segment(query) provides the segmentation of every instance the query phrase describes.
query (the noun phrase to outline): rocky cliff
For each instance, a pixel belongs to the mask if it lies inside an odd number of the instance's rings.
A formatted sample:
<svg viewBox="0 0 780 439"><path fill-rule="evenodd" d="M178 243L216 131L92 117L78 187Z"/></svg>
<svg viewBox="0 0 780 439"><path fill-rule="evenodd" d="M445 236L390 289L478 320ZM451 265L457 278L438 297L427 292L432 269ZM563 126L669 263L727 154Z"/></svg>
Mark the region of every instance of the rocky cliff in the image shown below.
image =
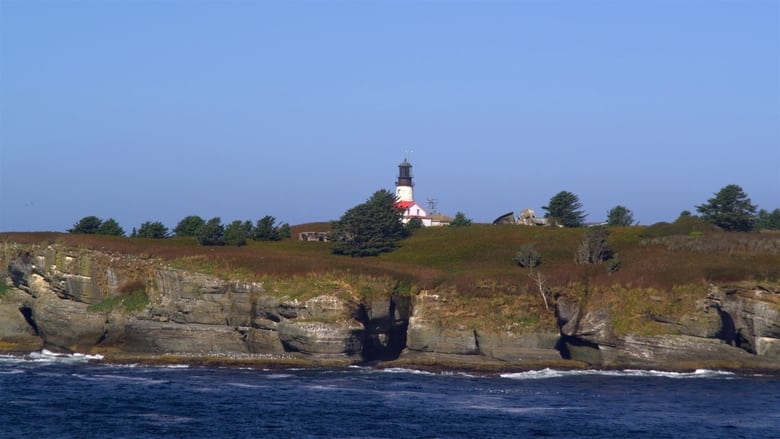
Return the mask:
<svg viewBox="0 0 780 439"><path fill-rule="evenodd" d="M221 358L268 362L293 360L309 364L350 364L376 361L450 367L530 368L546 365L562 367L646 367L674 369L717 367L780 370L780 288L752 283L701 286L672 292L620 289L586 292L569 289L557 290L553 308L528 308L528 302L515 295L497 294L474 295L443 287L433 290L403 291L396 282L378 282L370 293L350 277L329 276L317 285L282 279L247 282L221 279L212 275L174 268L160 260L63 246L0 244L1 267L6 267L6 286L0 294L0 353L26 353L44 348L102 354L110 359Z"/></svg>

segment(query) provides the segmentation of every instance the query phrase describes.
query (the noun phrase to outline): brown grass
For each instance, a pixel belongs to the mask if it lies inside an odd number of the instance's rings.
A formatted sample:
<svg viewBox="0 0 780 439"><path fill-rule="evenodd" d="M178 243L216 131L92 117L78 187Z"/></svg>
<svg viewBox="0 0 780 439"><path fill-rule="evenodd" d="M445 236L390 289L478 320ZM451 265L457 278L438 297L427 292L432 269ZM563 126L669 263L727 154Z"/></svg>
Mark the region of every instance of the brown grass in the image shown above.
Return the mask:
<svg viewBox="0 0 780 439"><path fill-rule="evenodd" d="M622 285L669 290L676 285L747 280L780 281L780 256L768 240L780 240L779 236L756 233L736 233L714 232L705 236L671 236L658 241L641 237L644 227L612 228L609 243L622 262L619 272L608 274L606 264L580 265L574 264L574 250L586 229L560 229L502 225L474 225L470 227L421 229L403 242L398 250L378 257L354 258L330 254L330 243L297 241L297 231L327 231L327 222L292 227L294 238L276 242L250 242L244 247L202 247L192 238L172 238L162 240L53 233L0 233L0 242L13 242L26 245L59 243L64 245L142 257L163 259L175 266L211 273L222 277L258 280L267 276L286 278L311 274L342 273L379 278L389 277L422 288L432 288L444 284L454 285L463 294L478 296L497 294L481 286L488 281L533 291L527 269L521 268L511 259L523 244L534 243L543 260L536 270L544 275L551 287L576 283L588 287ZM706 248L695 245L670 245L668 240L694 240L706 238ZM512 289L500 288L507 293Z"/></svg>

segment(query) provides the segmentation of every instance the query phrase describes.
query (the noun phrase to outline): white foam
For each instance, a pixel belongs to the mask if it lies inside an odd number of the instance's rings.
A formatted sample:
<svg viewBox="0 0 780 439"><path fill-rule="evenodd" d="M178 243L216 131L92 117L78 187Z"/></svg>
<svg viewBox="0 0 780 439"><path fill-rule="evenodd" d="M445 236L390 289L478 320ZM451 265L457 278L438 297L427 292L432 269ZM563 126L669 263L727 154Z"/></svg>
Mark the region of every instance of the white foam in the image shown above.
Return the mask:
<svg viewBox="0 0 780 439"><path fill-rule="evenodd" d="M435 373L427 371L405 368L395 367L391 368L381 369L382 372L389 373L403 373L407 374L428 375L436 375Z"/></svg>
<svg viewBox="0 0 780 439"><path fill-rule="evenodd" d="M698 369L693 372L672 372L652 370L635 370L631 369L623 370L574 370L568 371L548 369L539 370L517 373L509 373L499 375L504 378L515 379L543 379L569 377L584 376L604 376L627 377L661 377L677 379L701 378L730 377L736 375L732 372L703 369Z"/></svg>
<svg viewBox="0 0 780 439"><path fill-rule="evenodd" d="M90 355L79 353L65 354L55 353L46 349L44 349L39 352L35 352L31 353L24 358L29 361L40 362L51 362L74 363L85 363L91 360L100 360L104 357L101 355Z"/></svg>

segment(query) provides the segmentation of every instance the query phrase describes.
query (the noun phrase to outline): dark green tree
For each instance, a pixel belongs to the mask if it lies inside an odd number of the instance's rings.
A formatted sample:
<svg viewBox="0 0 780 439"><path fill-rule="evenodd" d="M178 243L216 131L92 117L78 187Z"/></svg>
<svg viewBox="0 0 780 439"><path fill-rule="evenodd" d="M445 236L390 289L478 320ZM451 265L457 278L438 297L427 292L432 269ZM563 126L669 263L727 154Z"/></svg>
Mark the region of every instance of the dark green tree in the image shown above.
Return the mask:
<svg viewBox="0 0 780 439"><path fill-rule="evenodd" d="M177 236L196 236L198 229L204 225L205 221L199 216L195 215L191 215L182 219L173 230L174 234Z"/></svg>
<svg viewBox="0 0 780 439"><path fill-rule="evenodd" d="M143 222L137 231L135 236L143 238L162 239L168 237L169 232L167 227L160 222Z"/></svg>
<svg viewBox="0 0 780 439"><path fill-rule="evenodd" d="M763 229L774 230L780 230L780 208L776 208L771 213L764 209L759 210L757 215L755 225L754 223L754 228L759 230Z"/></svg>
<svg viewBox="0 0 780 439"><path fill-rule="evenodd" d="M200 227L196 233L196 237L201 245L208 246L217 246L224 245L224 227L221 223L221 219L218 217L214 217L206 222L203 226Z"/></svg>
<svg viewBox="0 0 780 439"><path fill-rule="evenodd" d="M120 236L124 236L125 232L115 219L109 218L101 223L96 233L103 235Z"/></svg>
<svg viewBox="0 0 780 439"><path fill-rule="evenodd" d="M253 239L259 241L276 241L280 239L275 224L276 220L273 216L267 215L257 221L253 231Z"/></svg>
<svg viewBox="0 0 780 439"><path fill-rule="evenodd" d="M630 226L634 224L633 212L629 209L621 205L617 205L608 211L607 216L607 224L610 226Z"/></svg>
<svg viewBox="0 0 780 439"><path fill-rule="evenodd" d="M472 225L472 220L466 217L466 215L462 212L458 211L452 221L450 222L450 226L457 227L463 227Z"/></svg>
<svg viewBox="0 0 780 439"><path fill-rule="evenodd" d="M224 230L224 244L232 246L241 246L246 244L248 236L245 223L239 220L236 220L227 225Z"/></svg>
<svg viewBox="0 0 780 439"><path fill-rule="evenodd" d="M376 192L365 202L350 209L344 213L340 220L333 223L330 239L335 243L331 251L336 254L355 256L374 256L384 252L388 252L397 248L399 241L408 235L408 231L402 223L402 213L395 205L395 195L384 189Z"/></svg>
<svg viewBox="0 0 780 439"><path fill-rule="evenodd" d="M68 233L81 234L97 234L102 222L102 220L96 216L87 216L83 218L70 229L68 229Z"/></svg>
<svg viewBox="0 0 780 439"><path fill-rule="evenodd" d="M547 211L544 218L550 218L562 225L566 227L579 227L583 225L586 214L581 210L582 206L577 195L566 191L561 191L550 199L549 205L542 208Z"/></svg>
<svg viewBox="0 0 780 439"><path fill-rule="evenodd" d="M290 225L287 223L282 223L277 229L279 238L282 239L290 238L291 236L291 232Z"/></svg>
<svg viewBox="0 0 780 439"><path fill-rule="evenodd" d="M416 230L420 229L424 227L423 223L421 219L417 217L413 217L415 218L411 218L406 224L406 227L410 232Z"/></svg>
<svg viewBox="0 0 780 439"><path fill-rule="evenodd" d="M696 206L697 211L701 214L703 218L709 222L718 226L727 231L748 231L752 229L756 208L741 187L735 184L731 184L724 187L703 205Z"/></svg>

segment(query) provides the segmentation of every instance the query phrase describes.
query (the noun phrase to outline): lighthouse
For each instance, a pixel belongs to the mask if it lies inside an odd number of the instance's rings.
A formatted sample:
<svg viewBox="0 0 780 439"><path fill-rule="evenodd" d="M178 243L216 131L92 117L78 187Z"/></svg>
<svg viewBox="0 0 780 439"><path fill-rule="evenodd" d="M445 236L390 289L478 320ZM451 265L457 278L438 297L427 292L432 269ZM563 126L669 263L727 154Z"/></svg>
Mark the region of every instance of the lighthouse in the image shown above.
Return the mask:
<svg viewBox="0 0 780 439"><path fill-rule="evenodd" d="M395 205L402 213L402 221L405 225L413 218L419 218L425 226L431 225L431 220L424 208L414 201L412 167L413 166L405 159L398 167L398 174L396 184L396 200Z"/></svg>
<svg viewBox="0 0 780 439"><path fill-rule="evenodd" d="M412 172L411 170L412 166L405 157L403 162L398 165L398 175L396 185L396 200L399 202L405 202L414 201L413 191Z"/></svg>

